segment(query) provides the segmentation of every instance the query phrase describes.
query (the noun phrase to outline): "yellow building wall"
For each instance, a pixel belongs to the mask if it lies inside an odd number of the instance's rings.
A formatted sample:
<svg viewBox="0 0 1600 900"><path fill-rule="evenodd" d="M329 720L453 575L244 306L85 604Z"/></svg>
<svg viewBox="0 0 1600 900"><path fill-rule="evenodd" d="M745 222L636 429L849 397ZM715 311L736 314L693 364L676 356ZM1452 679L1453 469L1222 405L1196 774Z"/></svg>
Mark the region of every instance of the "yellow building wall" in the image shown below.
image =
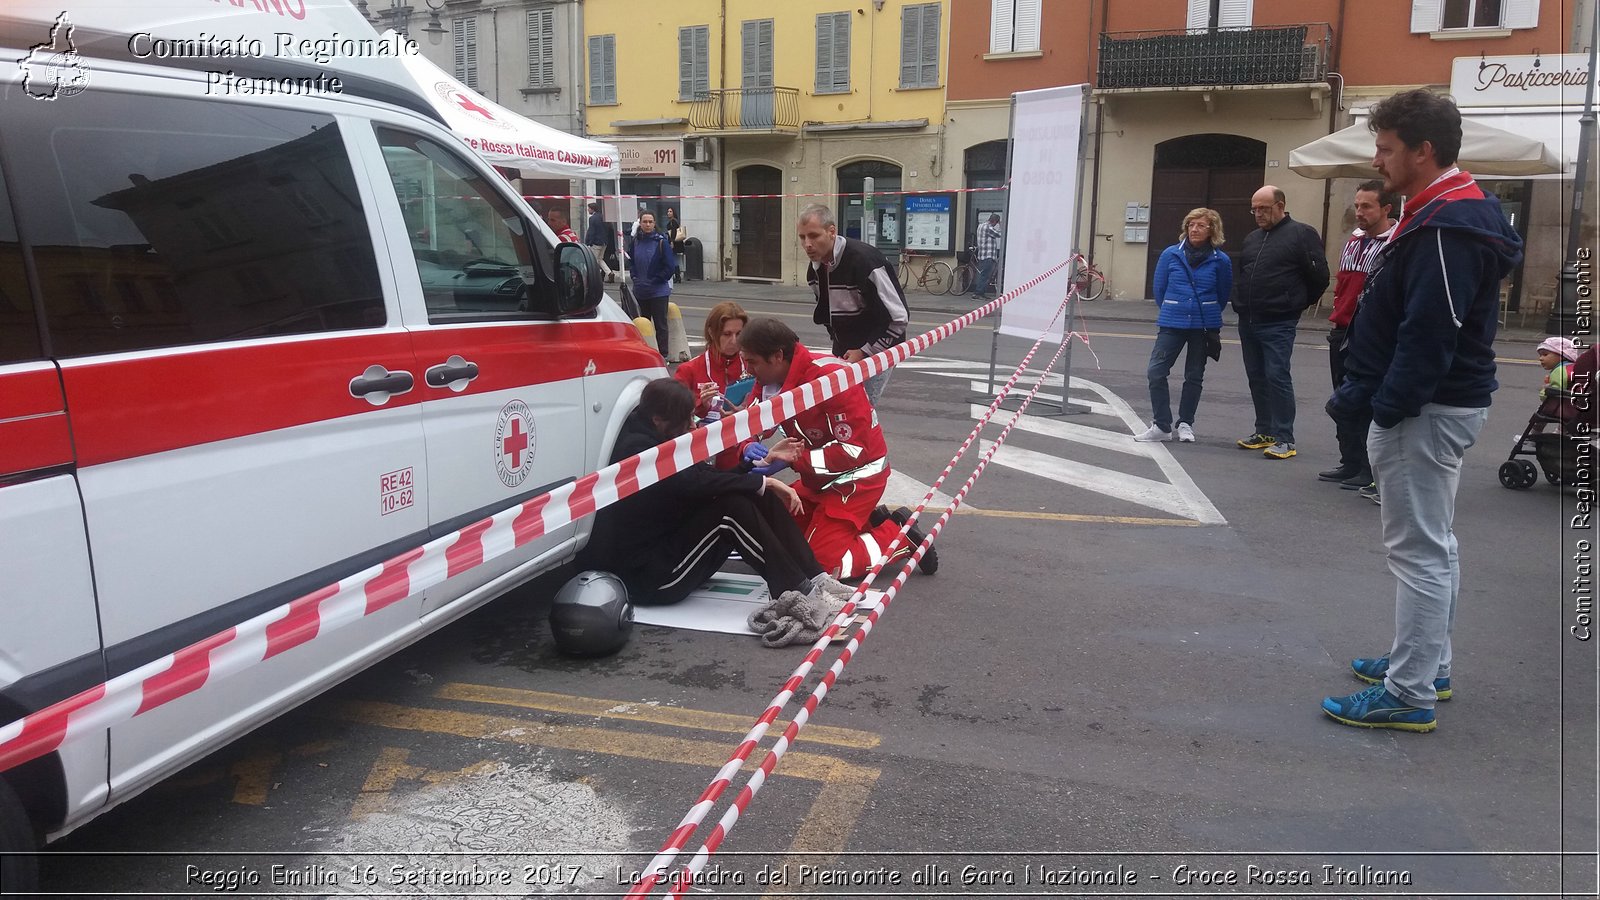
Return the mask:
<svg viewBox="0 0 1600 900"><path fill-rule="evenodd" d="M588 106L588 79L585 84L586 123L591 135L626 134L635 129L614 127L611 122L689 118L691 103L678 101L678 28L699 25L709 26L711 90L740 88L742 23L747 20L772 19L774 39L773 68L775 86L799 89L800 121L833 124L927 119L932 126L942 123L947 72L950 19L949 0L940 1L940 75L938 88L899 89L901 16L908 0L889 0L880 12L869 0L850 5L774 3L769 0L726 0L727 40L723 48L721 13L724 4L715 0L675 0L670 4L649 4L631 0L586 0L584 7L585 39L583 43L586 70L590 35L616 35L617 105ZM816 16L825 12L851 12L851 92L815 95Z"/></svg>

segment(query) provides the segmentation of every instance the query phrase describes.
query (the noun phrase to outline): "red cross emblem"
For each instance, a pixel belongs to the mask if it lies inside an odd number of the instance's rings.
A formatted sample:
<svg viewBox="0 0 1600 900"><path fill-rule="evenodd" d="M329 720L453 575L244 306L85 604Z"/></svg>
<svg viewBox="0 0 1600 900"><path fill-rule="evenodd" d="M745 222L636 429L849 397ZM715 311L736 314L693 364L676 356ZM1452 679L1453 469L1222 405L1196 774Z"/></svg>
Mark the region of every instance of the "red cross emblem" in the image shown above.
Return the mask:
<svg viewBox="0 0 1600 900"><path fill-rule="evenodd" d="M522 431L522 418L512 418L510 432L502 440L502 452L511 456L511 469L521 469L521 455L528 447L528 435Z"/></svg>
<svg viewBox="0 0 1600 900"><path fill-rule="evenodd" d="M500 480L508 487L518 487L531 472L537 451L537 438L531 409L522 400L511 400L500 410L494 436L495 467Z"/></svg>
<svg viewBox="0 0 1600 900"><path fill-rule="evenodd" d="M453 95L454 102L463 109L471 112L475 112L481 115L486 119L493 121L496 119L488 109L475 103L463 93L457 92Z"/></svg>

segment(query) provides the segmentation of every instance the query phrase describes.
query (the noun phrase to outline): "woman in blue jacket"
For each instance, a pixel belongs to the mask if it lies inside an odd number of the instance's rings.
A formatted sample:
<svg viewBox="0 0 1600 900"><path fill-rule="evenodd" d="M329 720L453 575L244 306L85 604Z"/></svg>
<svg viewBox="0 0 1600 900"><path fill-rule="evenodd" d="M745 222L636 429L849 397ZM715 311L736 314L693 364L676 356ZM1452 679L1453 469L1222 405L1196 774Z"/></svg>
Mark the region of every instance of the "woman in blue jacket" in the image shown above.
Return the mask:
<svg viewBox="0 0 1600 900"><path fill-rule="evenodd" d="M1154 295L1159 304L1158 333L1147 370L1154 420L1150 428L1134 437L1137 442L1171 441L1174 430L1167 378L1181 349L1187 348L1184 376L1175 431L1180 442L1195 442L1193 423L1201 395L1208 350L1208 338L1221 330L1221 310L1227 305L1232 285L1232 263L1220 247L1225 242L1220 214L1209 208L1197 208L1186 214L1179 243L1164 250L1157 261L1153 279Z"/></svg>
<svg viewBox="0 0 1600 900"><path fill-rule="evenodd" d="M634 240L629 261L629 266L633 281L633 294L643 314L651 319L654 325L658 350L665 359L667 354L668 332L668 304L672 289L672 278L676 263L670 241L656 229L653 213L642 212L638 221L639 228Z"/></svg>

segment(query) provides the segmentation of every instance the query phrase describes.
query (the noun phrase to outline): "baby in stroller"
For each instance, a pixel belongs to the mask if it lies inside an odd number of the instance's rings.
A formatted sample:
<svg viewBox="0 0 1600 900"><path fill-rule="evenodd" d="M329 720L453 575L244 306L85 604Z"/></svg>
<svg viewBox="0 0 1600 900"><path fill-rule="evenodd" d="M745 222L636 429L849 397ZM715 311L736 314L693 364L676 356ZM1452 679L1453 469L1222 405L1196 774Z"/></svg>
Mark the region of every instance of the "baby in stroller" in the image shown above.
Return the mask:
<svg viewBox="0 0 1600 900"><path fill-rule="evenodd" d="M1579 349L1571 339L1563 337L1549 337L1539 344L1536 352L1541 366L1548 372L1539 393L1540 404L1497 473L1503 486L1512 489L1526 489L1537 483L1540 469L1550 484L1560 486L1574 484L1575 463L1582 446L1590 440L1590 434L1573 434L1577 411L1570 392L1573 364L1579 355ZM1530 456L1538 461L1538 469L1524 457Z"/></svg>

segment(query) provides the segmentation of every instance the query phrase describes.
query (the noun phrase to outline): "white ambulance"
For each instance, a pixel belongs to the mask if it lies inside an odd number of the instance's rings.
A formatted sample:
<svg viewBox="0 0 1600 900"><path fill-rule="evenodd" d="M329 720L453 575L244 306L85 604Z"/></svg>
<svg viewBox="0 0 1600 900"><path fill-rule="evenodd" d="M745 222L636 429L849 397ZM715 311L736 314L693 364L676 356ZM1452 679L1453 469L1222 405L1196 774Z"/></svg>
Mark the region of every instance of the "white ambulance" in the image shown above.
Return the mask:
<svg viewBox="0 0 1600 900"><path fill-rule="evenodd" d="M394 59L372 54L324 62L283 50L278 35L377 38L346 0L93 0L51 7L11 0L0 6L0 725L10 722L601 467L644 382L665 374L660 357L606 297L588 249L562 244L500 176L445 129ZM122 723L68 740L55 752L0 773L0 852L64 834L212 750L576 553L587 533L587 519L280 655ZM21 857L0 857L0 888L20 890L34 877Z"/></svg>

